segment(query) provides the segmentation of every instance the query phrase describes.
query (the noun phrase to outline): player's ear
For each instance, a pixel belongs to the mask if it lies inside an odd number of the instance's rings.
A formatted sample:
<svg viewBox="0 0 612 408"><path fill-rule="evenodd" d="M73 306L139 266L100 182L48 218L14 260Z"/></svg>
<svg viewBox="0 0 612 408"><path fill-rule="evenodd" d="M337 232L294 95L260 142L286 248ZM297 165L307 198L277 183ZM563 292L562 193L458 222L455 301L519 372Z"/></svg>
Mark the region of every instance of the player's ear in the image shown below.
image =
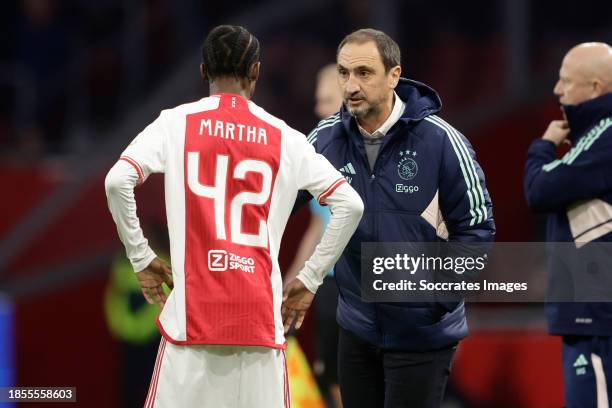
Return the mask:
<svg viewBox="0 0 612 408"><path fill-rule="evenodd" d="M204 63L201 63L200 66L200 74L203 81L207 81L208 80L206 70Z"/></svg>
<svg viewBox="0 0 612 408"><path fill-rule="evenodd" d="M258 61L252 65L249 71L249 79L251 82L255 82L258 80L260 71L260 62Z"/></svg>

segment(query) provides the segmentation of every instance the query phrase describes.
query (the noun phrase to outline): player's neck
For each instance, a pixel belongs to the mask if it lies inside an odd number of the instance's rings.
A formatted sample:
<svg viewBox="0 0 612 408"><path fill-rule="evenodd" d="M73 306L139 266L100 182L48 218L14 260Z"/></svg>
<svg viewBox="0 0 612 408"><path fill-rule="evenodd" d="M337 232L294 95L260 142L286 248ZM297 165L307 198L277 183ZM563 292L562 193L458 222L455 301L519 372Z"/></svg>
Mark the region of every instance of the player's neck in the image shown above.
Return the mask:
<svg viewBox="0 0 612 408"><path fill-rule="evenodd" d="M210 83L209 88L210 95L222 93L227 93L236 94L241 96L247 99L250 99L249 85L245 86L246 81L238 80L234 78L217 78L215 81Z"/></svg>

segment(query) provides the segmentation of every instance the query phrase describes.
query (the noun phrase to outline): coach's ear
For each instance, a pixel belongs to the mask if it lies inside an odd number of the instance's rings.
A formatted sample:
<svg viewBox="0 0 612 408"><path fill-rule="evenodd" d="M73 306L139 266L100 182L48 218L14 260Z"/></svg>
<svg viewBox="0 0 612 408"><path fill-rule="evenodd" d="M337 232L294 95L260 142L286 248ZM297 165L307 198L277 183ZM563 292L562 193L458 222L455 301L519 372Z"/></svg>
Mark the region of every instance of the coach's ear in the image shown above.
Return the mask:
<svg viewBox="0 0 612 408"><path fill-rule="evenodd" d="M390 69L388 75L388 82L389 86L391 89L395 89L399 81L401 74L401 66L398 65Z"/></svg>
<svg viewBox="0 0 612 408"><path fill-rule="evenodd" d="M201 77L203 81L207 81L208 80L206 70L204 63L201 63L200 66L200 71Z"/></svg>

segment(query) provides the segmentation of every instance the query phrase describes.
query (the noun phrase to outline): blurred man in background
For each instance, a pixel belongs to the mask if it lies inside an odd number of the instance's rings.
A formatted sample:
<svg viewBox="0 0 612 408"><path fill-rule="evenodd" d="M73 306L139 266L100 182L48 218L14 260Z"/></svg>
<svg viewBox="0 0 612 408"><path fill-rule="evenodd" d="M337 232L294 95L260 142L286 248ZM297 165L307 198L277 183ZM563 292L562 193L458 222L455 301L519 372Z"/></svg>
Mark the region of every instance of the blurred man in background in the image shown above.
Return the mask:
<svg viewBox="0 0 612 408"><path fill-rule="evenodd" d="M524 180L525 195L532 210L548 214L547 240L551 242L575 242L576 250L570 254L575 258L581 258L591 242L612 242L612 47L603 43L583 43L571 49L563 60L554 92L561 103L564 119L552 121L541 138L534 141L529 149ZM612 303L587 303L583 301L572 304L565 299L566 303L550 303L545 307L550 334L563 336L562 356L566 403L568 408L585 407L609 407L612 381ZM555 251L568 251L566 246L551 249L550 264L551 276L549 289L577 284L571 279L586 280L594 272L583 274L562 261L564 255ZM608 261L599 266L600 273L609 274L612 263L612 252L608 248ZM574 146L561 159L557 159L557 149L563 142Z"/></svg>
<svg viewBox="0 0 612 408"><path fill-rule="evenodd" d="M338 77L336 64L328 64L321 68L317 74L317 81L315 91L315 113L320 120L330 117L339 111L342 104L342 93L338 81Z"/></svg>
<svg viewBox="0 0 612 408"><path fill-rule="evenodd" d="M336 408L342 407L339 387L337 377L337 358L338 326L336 320L336 315L338 292L332 268L327 275L318 291L314 301L315 323L315 357L313 368L319 386L327 402ZM313 252L329 222L330 216L329 209L320 205L314 199L309 202L309 207L311 216L309 224L298 247L293 261L287 272L287 277L292 277L296 275ZM336 64L328 64L320 69L317 74L317 82L315 90L315 113L320 120L330 117L339 111L342 104L342 94L339 84Z"/></svg>
<svg viewBox="0 0 612 408"><path fill-rule="evenodd" d="M338 352L339 380L344 407L440 407L456 346L467 334L464 302L431 303L418 306L402 303L363 302L361 294L361 244L365 242L436 242L440 240L467 242L488 242L493 240L495 230L492 215L492 206L484 182L484 175L466 138L435 114L442 108L437 92L424 84L401 77L400 52L397 43L383 32L371 29L362 29L345 36L337 50L337 66L344 105L338 113L320 123L308 136L308 140L339 169L364 200L365 208L364 217L335 268L335 275L339 290L337 317L340 326ZM308 197L301 196L298 205Z"/></svg>
<svg viewBox="0 0 612 408"><path fill-rule="evenodd" d="M210 97L165 111L134 139L108 174L105 181L108 205L146 300L164 306L157 323L163 336L153 377L145 405L160 407L286 407L290 403L284 354L285 333L292 324L299 327L319 285L340 254L358 224L363 208L360 198L335 169L306 142L304 136L250 101L259 77L259 41L243 27L225 25L214 28L208 35L202 47L201 77L209 82ZM318 197L319 203L332 207L333 215L319 246L295 279L287 284L284 292L277 258L282 235L292 208L285 204L295 200L298 189L305 189ZM151 174L164 172L172 270L152 251L143 235L137 215L133 189ZM163 283L173 283L174 289L168 298L163 291Z"/></svg>

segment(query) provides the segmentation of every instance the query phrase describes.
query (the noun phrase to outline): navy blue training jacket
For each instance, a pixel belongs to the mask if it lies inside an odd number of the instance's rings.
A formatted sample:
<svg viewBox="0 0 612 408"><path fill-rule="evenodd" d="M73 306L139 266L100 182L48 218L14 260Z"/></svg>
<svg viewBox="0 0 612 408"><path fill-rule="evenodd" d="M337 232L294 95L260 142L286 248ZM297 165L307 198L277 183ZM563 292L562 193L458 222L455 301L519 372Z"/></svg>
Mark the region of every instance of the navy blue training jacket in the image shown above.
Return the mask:
<svg viewBox="0 0 612 408"><path fill-rule="evenodd" d="M318 153L324 155L345 177L362 198L365 208L361 222L335 267L335 276L340 292L336 319L341 326L377 347L413 351L422 351L443 348L459 341L467 335L464 303L424 303L418 306L399 303L366 303L361 300L361 283L360 259L362 242L436 242L442 240L469 242L489 242L494 239L495 229L490 198L486 188L483 171L475 160L475 154L468 140L436 114L441 108L440 98L433 89L419 82L401 78L395 92L407 105L401 118L385 136L372 172L369 166L363 142L355 120L344 107L336 114L320 122L307 137Z"/></svg>
<svg viewBox="0 0 612 408"><path fill-rule="evenodd" d="M574 147L561 158L557 160L556 147L552 142L541 139L534 140L529 148L524 180L524 190L529 207L536 212L547 213L547 242L612 242L612 172L612 92L577 105L563 106L571 130L570 139ZM548 303L545 309L551 334L564 335L592 335L607 336L612 335L612 303ZM569 258L555 252L562 249L551 247L549 255L549 285L559 285L562 280L573 279L580 280L593 278L591 273L585 274L574 269L584 267L580 265L581 252L587 247L583 246L571 254L574 259L571 266L563 260ZM612 251L605 269L599 272L610 274L612 270ZM569 225L572 217L574 232Z"/></svg>

